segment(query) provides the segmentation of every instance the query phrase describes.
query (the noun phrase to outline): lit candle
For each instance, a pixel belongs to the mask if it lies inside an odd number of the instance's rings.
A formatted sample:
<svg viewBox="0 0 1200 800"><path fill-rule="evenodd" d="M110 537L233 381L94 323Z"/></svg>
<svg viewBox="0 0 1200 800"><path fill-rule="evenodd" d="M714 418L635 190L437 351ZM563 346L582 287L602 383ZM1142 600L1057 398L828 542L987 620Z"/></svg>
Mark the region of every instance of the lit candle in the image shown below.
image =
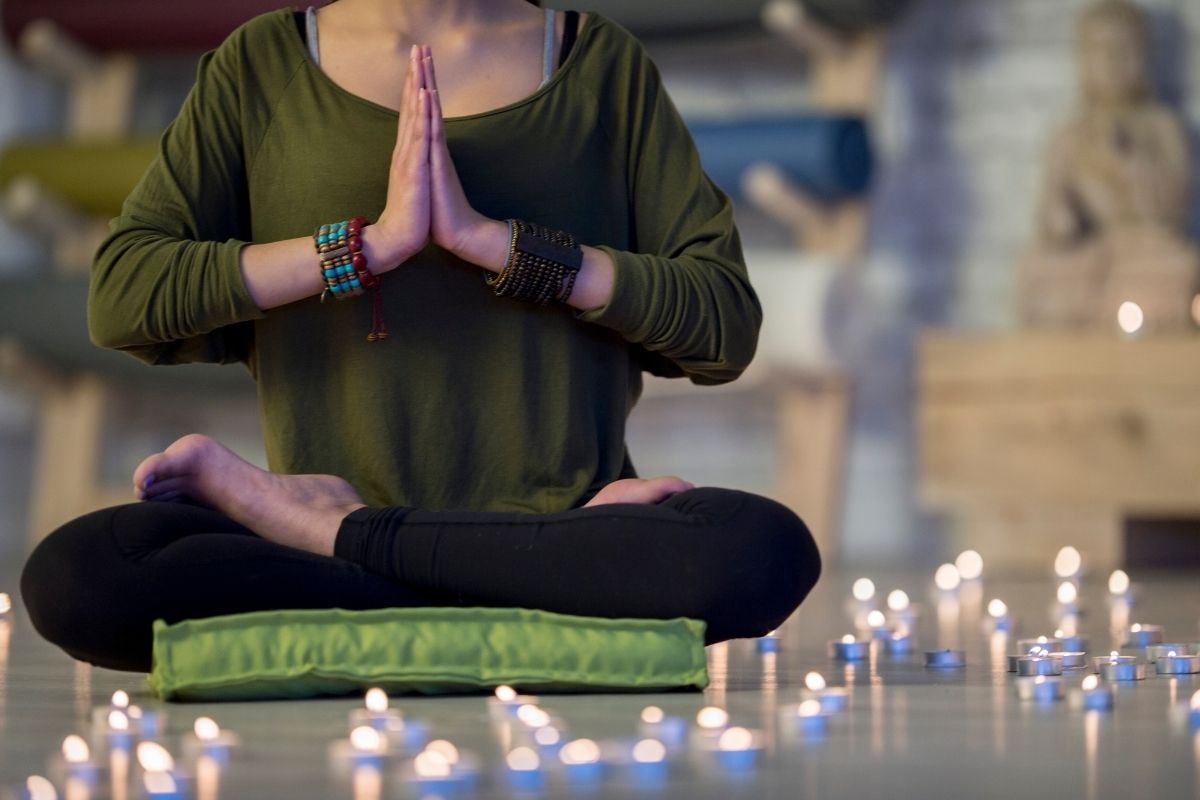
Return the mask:
<svg viewBox="0 0 1200 800"><path fill-rule="evenodd" d="M631 753L631 767L635 782L644 785L660 785L665 782L668 773L667 750L663 742L651 738L639 740L634 746Z"/></svg>
<svg viewBox="0 0 1200 800"><path fill-rule="evenodd" d="M64 739L61 748L63 760L68 778L75 778L90 786L94 784L97 776L97 766L91 759L90 749L86 741L81 737L73 734Z"/></svg>
<svg viewBox="0 0 1200 800"><path fill-rule="evenodd" d="M1114 694L1111 688L1101 683L1097 675L1089 675L1083 679L1078 693L1072 695L1072 704L1085 710L1094 710L1099 711L1112 709L1114 701Z"/></svg>
<svg viewBox="0 0 1200 800"><path fill-rule="evenodd" d="M106 723L108 745L111 750L129 750L132 743L132 735L128 716L123 710L113 709L107 714Z"/></svg>
<svg viewBox="0 0 1200 800"><path fill-rule="evenodd" d="M955 560L954 564L958 571L963 581L975 581L980 579L982 575L984 567L984 562L982 556L975 550L968 549L960 553Z"/></svg>
<svg viewBox="0 0 1200 800"><path fill-rule="evenodd" d="M1134 623L1129 629L1125 646L1136 649L1144 649L1150 645L1164 643L1164 628L1160 625L1151 625L1139 623Z"/></svg>
<svg viewBox="0 0 1200 800"><path fill-rule="evenodd" d="M941 669L954 668L961 668L965 666L965 654L963 650L943 649L944 650L927 651L925 654L925 666L928 668L937 668Z"/></svg>
<svg viewBox="0 0 1200 800"><path fill-rule="evenodd" d="M1018 651L1028 652L1037 647L1048 652L1058 652L1063 650L1063 643L1061 639L1048 637L1043 635L1030 639L1018 639L1017 646Z"/></svg>
<svg viewBox="0 0 1200 800"><path fill-rule="evenodd" d="M783 717L783 730L793 730L805 738L816 738L822 736L827 728L829 714L824 710L820 701L813 699L808 699L793 707L783 707L780 712Z"/></svg>
<svg viewBox="0 0 1200 800"><path fill-rule="evenodd" d="M1023 678L1018 678L1017 689L1019 698L1023 700L1031 700L1038 703L1051 703L1060 700L1063 696L1063 686L1059 678L1040 675L1035 677Z"/></svg>
<svg viewBox="0 0 1200 800"><path fill-rule="evenodd" d="M992 629L998 631L1010 631L1012 627L1012 621L1008 615L1008 609L1006 603L997 597L988 602L987 611L989 616Z"/></svg>
<svg viewBox="0 0 1200 800"><path fill-rule="evenodd" d="M1068 579L1075 578L1080 574L1082 566L1082 558L1080 553L1075 547L1065 546L1058 551L1054 563L1054 573L1061 579Z"/></svg>
<svg viewBox="0 0 1200 800"><path fill-rule="evenodd" d="M866 617L866 625L872 637L876 639L889 639L893 632L891 628L887 626L886 618L883 612L877 609L869 612Z"/></svg>
<svg viewBox="0 0 1200 800"><path fill-rule="evenodd" d="M1108 580L1108 589L1111 602L1125 604L1131 603L1133 599L1133 594L1131 580L1127 573L1121 569L1117 569L1112 572Z"/></svg>
<svg viewBox="0 0 1200 800"><path fill-rule="evenodd" d="M843 712L848 706L848 693L845 688L837 687L829 687L821 674L817 672L809 672L805 678L806 692L801 696L818 701L821 711L829 713Z"/></svg>
<svg viewBox="0 0 1200 800"><path fill-rule="evenodd" d="M1081 651L1062 651L1049 653L1049 658L1059 664L1062 670L1075 669L1083 668L1087 666L1086 657L1086 653Z"/></svg>
<svg viewBox="0 0 1200 800"><path fill-rule="evenodd" d="M754 732L742 727L730 727L722 733L717 742L717 748L715 752L718 763L727 770L741 772L753 768L762 750L761 740Z"/></svg>
<svg viewBox="0 0 1200 800"><path fill-rule="evenodd" d="M677 749L685 745L687 734L687 723L683 718L675 716L669 716L660 708L656 706L647 706L641 711L638 729L641 738L658 740L671 749Z"/></svg>
<svg viewBox="0 0 1200 800"><path fill-rule="evenodd" d="M728 726L729 720L729 715L724 709L716 706L703 707L697 714L696 719L697 730L696 737L696 743L701 746L713 743Z"/></svg>
<svg viewBox="0 0 1200 800"><path fill-rule="evenodd" d="M524 791L539 791L545 782L540 758L537 752L530 747L520 746L510 751L505 758L508 778L514 788Z"/></svg>
<svg viewBox="0 0 1200 800"><path fill-rule="evenodd" d="M598 782L603 776L603 764L601 760L599 746L591 739L577 739L569 742L563 746L559 753L559 757L564 767L568 781L576 783L591 783Z"/></svg>
<svg viewBox="0 0 1200 800"><path fill-rule="evenodd" d="M1147 663L1156 663L1158 659L1164 657L1173 651L1179 654L1197 654L1191 650L1191 646L1184 643L1163 643L1159 644L1151 645L1146 648L1146 659Z"/></svg>
<svg viewBox="0 0 1200 800"><path fill-rule="evenodd" d="M1171 650L1166 655L1159 658L1156 663L1157 674L1183 675L1200 673L1200 655L1192 655Z"/></svg>
<svg viewBox="0 0 1200 800"><path fill-rule="evenodd" d="M381 731L388 731L389 723L399 718L399 714L389 708L390 702L387 694L382 688L372 687L366 692L364 698L364 707L352 710L350 717L350 723L352 727L367 725Z"/></svg>
<svg viewBox="0 0 1200 800"><path fill-rule="evenodd" d="M496 687L493 698L489 698L489 711L493 719L506 719L516 713L517 709L526 704L537 705L539 701L537 697L529 695L521 695L513 687L506 685Z"/></svg>
<svg viewBox="0 0 1200 800"><path fill-rule="evenodd" d="M24 796L30 800L57 800L58 796L57 791L52 783L46 777L39 775L32 775L26 778Z"/></svg>
<svg viewBox="0 0 1200 800"><path fill-rule="evenodd" d="M445 795L467 787L473 782L478 772L478 768L473 757L459 751L457 747L447 740L433 740L413 759L411 767L421 795L438 794Z"/></svg>
<svg viewBox="0 0 1200 800"><path fill-rule="evenodd" d="M1144 322L1144 312L1138 303L1131 301L1125 301L1120 304L1117 313L1117 320L1120 330L1128 336L1132 337L1140 331Z"/></svg>
<svg viewBox="0 0 1200 800"><path fill-rule="evenodd" d="M895 623L902 622L910 625L917 615L917 609L911 602L907 593L898 589L890 592L887 597L886 602L889 611L888 616Z"/></svg>
<svg viewBox="0 0 1200 800"><path fill-rule="evenodd" d="M1064 581L1059 584L1056 592L1056 596L1059 606L1059 610L1062 615L1071 616L1076 616L1081 612L1078 603L1078 586L1072 581Z"/></svg>
<svg viewBox="0 0 1200 800"><path fill-rule="evenodd" d="M1061 642L1061 647L1063 651L1072 652L1086 652L1089 648L1089 643L1087 638L1078 634L1067 635L1062 629L1055 630L1055 638Z"/></svg>
<svg viewBox="0 0 1200 800"><path fill-rule="evenodd" d="M777 631L773 630L763 636L757 638L757 649L759 653L776 652L779 650L779 639Z"/></svg>
<svg viewBox="0 0 1200 800"><path fill-rule="evenodd" d="M909 653L915 648L915 637L904 629L897 629L891 636L884 640L888 653L892 655L904 655Z"/></svg>
<svg viewBox="0 0 1200 800"><path fill-rule="evenodd" d="M846 634L842 639L831 641L829 645L830 654L834 659L845 661L853 661L865 659L869 656L871 640L857 640L853 634Z"/></svg>
<svg viewBox="0 0 1200 800"><path fill-rule="evenodd" d="M213 718L202 716L195 719L193 725L193 735L184 738L184 747L185 755L197 757L205 756L213 759L221 765L227 764L231 749L239 743L236 736L230 732L223 730Z"/></svg>
<svg viewBox="0 0 1200 800"><path fill-rule="evenodd" d="M144 773L143 780L146 796L152 800L182 800L183 795L180 789L178 776L174 772L174 759L164 747L156 742L144 741L138 744L136 752L138 762Z"/></svg>
<svg viewBox="0 0 1200 800"><path fill-rule="evenodd" d="M852 586L852 596L859 604L868 604L872 602L876 593L876 587L873 581L868 578L865 577L855 580Z"/></svg>
<svg viewBox="0 0 1200 800"><path fill-rule="evenodd" d="M363 725L351 730L348 741L339 743L349 745L348 750L343 750L355 767L362 766L372 766L377 768L381 766L386 752L386 741L379 731L369 726Z"/></svg>
<svg viewBox="0 0 1200 800"><path fill-rule="evenodd" d="M935 573L934 580L936 588L942 593L952 592L958 589L961 583L961 576L956 566L951 563L944 563L938 567Z"/></svg>
<svg viewBox="0 0 1200 800"><path fill-rule="evenodd" d="M1106 659L1098 659L1097 670L1104 681L1128 681L1145 680L1145 665L1138 662L1136 658L1131 656L1121 656L1114 652Z"/></svg>
<svg viewBox="0 0 1200 800"><path fill-rule="evenodd" d="M1051 658L1049 653L1043 651L1017 658L1017 674L1022 677L1043 676L1056 676L1062 674L1063 668L1061 661Z"/></svg>
<svg viewBox="0 0 1200 800"><path fill-rule="evenodd" d="M561 733L552 725L535 730L533 737L535 742L542 753L551 756L556 756L561 748L562 744L562 740Z"/></svg>

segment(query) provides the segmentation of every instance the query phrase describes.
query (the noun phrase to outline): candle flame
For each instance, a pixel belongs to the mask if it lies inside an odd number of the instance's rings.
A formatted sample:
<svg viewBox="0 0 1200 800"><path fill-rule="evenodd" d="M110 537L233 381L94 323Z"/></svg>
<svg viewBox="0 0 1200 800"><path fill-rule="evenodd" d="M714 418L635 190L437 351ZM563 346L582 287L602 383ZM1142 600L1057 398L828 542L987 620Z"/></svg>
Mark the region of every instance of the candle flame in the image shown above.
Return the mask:
<svg viewBox="0 0 1200 800"><path fill-rule="evenodd" d="M1085 677L1082 683L1082 689L1085 691L1093 691L1099 686L1099 678L1095 675L1090 675Z"/></svg>
<svg viewBox="0 0 1200 800"><path fill-rule="evenodd" d="M666 756L666 749L662 742L654 739L643 739L634 746L632 753L632 757L635 762L642 763L658 763L663 761Z"/></svg>
<svg viewBox="0 0 1200 800"><path fill-rule="evenodd" d="M509 752L506 757L506 762L509 769L515 771L530 771L537 770L540 765L540 760L538 754L531 748L524 746L520 746Z"/></svg>
<svg viewBox="0 0 1200 800"><path fill-rule="evenodd" d="M416 756L413 763L414 772L419 779L442 779L450 777L452 770L451 765L446 759L443 754L435 750L426 749Z"/></svg>
<svg viewBox="0 0 1200 800"><path fill-rule="evenodd" d="M701 709L697 715L697 723L700 727L708 730L712 730L725 727L728 723L729 717L728 713L724 709L714 706L710 706Z"/></svg>
<svg viewBox="0 0 1200 800"><path fill-rule="evenodd" d="M203 716L197 718L194 722L193 728L195 736L200 740L206 742L212 742L219 738L221 732L219 726L213 718Z"/></svg>
<svg viewBox="0 0 1200 800"><path fill-rule="evenodd" d="M43 776L37 775L32 775L27 778L25 785L29 800L57 800L57 792L53 785L48 779Z"/></svg>
<svg viewBox="0 0 1200 800"><path fill-rule="evenodd" d="M1119 655L1118 651L1113 650L1110 654L1110 663L1114 664L1118 663Z"/></svg>
<svg viewBox="0 0 1200 800"><path fill-rule="evenodd" d="M726 751L739 751L749 749L753 743L753 735L748 729L741 727L732 727L722 733L718 741L718 749Z"/></svg>
<svg viewBox="0 0 1200 800"><path fill-rule="evenodd" d="M90 750L88 745L82 737L73 734L66 737L62 744L62 751L64 759L68 764L81 764L87 762L90 756Z"/></svg>
<svg viewBox="0 0 1200 800"><path fill-rule="evenodd" d="M810 699L804 701L799 704L797 711L798 716L805 717L811 717L819 715L821 711L820 701Z"/></svg>
<svg viewBox="0 0 1200 800"><path fill-rule="evenodd" d="M367 691L365 697L365 706L368 711L375 714L381 714L387 711L389 704L389 699L387 693L380 688L374 687Z"/></svg>
<svg viewBox="0 0 1200 800"><path fill-rule="evenodd" d="M847 644L853 644L856 640L854 634L847 634L842 637L842 643Z"/></svg>
<svg viewBox="0 0 1200 800"><path fill-rule="evenodd" d="M814 671L807 674L804 679L806 687L811 691L816 692L823 691L827 685L826 681L820 673Z"/></svg>
<svg viewBox="0 0 1200 800"><path fill-rule="evenodd" d="M890 592L887 598L887 604L889 609L895 612L899 612L907 610L910 605L910 600L906 592L902 590L895 590Z"/></svg>
<svg viewBox="0 0 1200 800"><path fill-rule="evenodd" d="M1043 684L1046 680L1044 676L1039 675L1034 678L1034 684Z"/></svg>
<svg viewBox="0 0 1200 800"><path fill-rule="evenodd" d="M549 724L550 720L549 714L537 706L529 704L524 704L519 707L516 714L519 720L531 728L539 728Z"/></svg>
<svg viewBox="0 0 1200 800"><path fill-rule="evenodd" d="M876 609L868 613L867 618L867 625L872 628L881 628L885 626L886 622L886 618L882 611Z"/></svg>
<svg viewBox="0 0 1200 800"><path fill-rule="evenodd" d="M1065 546L1057 553L1054 563L1055 574L1061 578L1068 578L1074 576L1080 571L1082 564L1082 560L1080 552L1072 546Z"/></svg>
<svg viewBox="0 0 1200 800"><path fill-rule="evenodd" d="M363 753L369 753L378 752L381 748L382 744L382 740L378 731L369 726L358 726L352 730L349 737L351 746L356 752Z"/></svg>
<svg viewBox="0 0 1200 800"><path fill-rule="evenodd" d="M1170 650L1167 654L1168 659L1169 658L1176 658L1178 653L1174 650Z"/></svg>
<svg viewBox="0 0 1200 800"><path fill-rule="evenodd" d="M557 744L560 740L561 736L557 729L551 726L546 726L536 730L534 734L535 741L542 746L548 747Z"/></svg>
<svg viewBox="0 0 1200 800"><path fill-rule="evenodd" d="M516 699L517 695L516 691L511 686L501 685L496 688L495 693L496 699L503 703L511 703Z"/></svg>
<svg viewBox="0 0 1200 800"><path fill-rule="evenodd" d="M956 566L951 563L944 563L938 567L935 573L934 582L938 589L942 591L952 591L960 586L961 580L961 576Z"/></svg>
<svg viewBox="0 0 1200 800"><path fill-rule="evenodd" d="M1064 581L1059 586L1057 592L1057 598L1060 604L1065 605L1070 605L1074 603L1078 596L1078 589L1076 585L1069 581Z"/></svg>
<svg viewBox="0 0 1200 800"><path fill-rule="evenodd" d="M174 760L170 753L161 745L155 742L144 741L137 744L137 761L145 772L168 772L174 769Z"/></svg>
<svg viewBox="0 0 1200 800"><path fill-rule="evenodd" d="M860 602L866 602L872 599L877 591L874 583L871 579L863 577L855 580L852 586L852 594L854 598Z"/></svg>
<svg viewBox="0 0 1200 800"><path fill-rule="evenodd" d="M122 732L127 731L129 727L129 721L128 716L123 712L118 710L114 710L109 713L107 720L109 728L113 731Z"/></svg>
<svg viewBox="0 0 1200 800"><path fill-rule="evenodd" d="M995 598L990 601L988 605L988 612L991 617L995 619L1000 619L1006 616L1008 611L1007 606L1002 600Z"/></svg>
<svg viewBox="0 0 1200 800"><path fill-rule="evenodd" d="M426 746L424 750L439 753L449 765L456 765L459 761L460 756L457 747L447 740L441 739L430 741Z"/></svg>
<svg viewBox="0 0 1200 800"><path fill-rule="evenodd" d="M577 739L565 744L560 753L560 758L564 764L576 765L597 763L600 758L599 746L591 739Z"/></svg>
<svg viewBox="0 0 1200 800"><path fill-rule="evenodd" d="M118 690L112 694L111 702L112 708L123 709L129 708L130 700L128 693L123 690Z"/></svg>
<svg viewBox="0 0 1200 800"><path fill-rule="evenodd" d="M1130 301L1125 301L1120 304L1117 313L1117 317L1118 325L1124 333L1132 335L1138 332L1141 328L1144 322L1144 313L1141 307L1137 303Z"/></svg>
<svg viewBox="0 0 1200 800"><path fill-rule="evenodd" d="M1127 573L1121 569L1117 569L1111 573L1108 582L1108 589L1111 595L1123 595L1127 593L1130 587L1130 579Z"/></svg>
<svg viewBox="0 0 1200 800"><path fill-rule="evenodd" d="M975 580L982 576L984 563L982 557L977 551L968 549L959 554L954 563L960 575L963 580Z"/></svg>
<svg viewBox="0 0 1200 800"><path fill-rule="evenodd" d="M1142 625L1139 623L1135 623L1130 627L1131 633L1139 633L1142 629Z"/></svg>
<svg viewBox="0 0 1200 800"><path fill-rule="evenodd" d="M641 719L644 723L653 725L661 723L664 719L665 715L662 709L656 706L646 706L641 713Z"/></svg>

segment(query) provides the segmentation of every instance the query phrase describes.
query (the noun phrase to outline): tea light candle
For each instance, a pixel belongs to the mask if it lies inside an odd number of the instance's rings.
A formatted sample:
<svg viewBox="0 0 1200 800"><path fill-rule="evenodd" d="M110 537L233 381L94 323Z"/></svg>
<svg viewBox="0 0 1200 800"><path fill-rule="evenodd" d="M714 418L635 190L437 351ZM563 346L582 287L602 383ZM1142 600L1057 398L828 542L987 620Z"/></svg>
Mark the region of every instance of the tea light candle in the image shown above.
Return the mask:
<svg viewBox="0 0 1200 800"><path fill-rule="evenodd" d="M1012 627L1012 621L1008 614L1008 608L1005 602L997 597L988 602L987 610L992 628L997 631L1011 631Z"/></svg>
<svg viewBox="0 0 1200 800"><path fill-rule="evenodd" d="M876 592L876 587L873 581L868 578L864 577L855 580L851 590L854 600L863 605L869 604L874 599Z"/></svg>
<svg viewBox="0 0 1200 800"><path fill-rule="evenodd" d="M129 719L125 711L114 709L107 714L106 720L107 736L108 745L110 750L129 750L132 743L132 734Z"/></svg>
<svg viewBox="0 0 1200 800"><path fill-rule="evenodd" d="M867 640L857 640L853 634L846 634L842 639L831 641L829 645L830 654L834 659L845 661L853 661L866 659L869 655L871 642Z"/></svg>
<svg viewBox="0 0 1200 800"><path fill-rule="evenodd" d="M222 765L227 764L230 751L238 742L237 737L230 732L222 730L216 721L210 717L202 716L195 719L193 725L193 735L184 739L185 754L198 756L207 756Z"/></svg>
<svg viewBox="0 0 1200 800"><path fill-rule="evenodd" d="M604 766L600 757L600 749L596 742L590 739L575 739L564 745L560 751L559 757L564 767L568 781L578 783L592 783L602 779Z"/></svg>
<svg viewBox="0 0 1200 800"><path fill-rule="evenodd" d="M1099 677L1095 675L1089 675L1083 679L1078 694L1073 696L1073 702L1085 710L1111 710L1114 703L1114 694L1111 688L1101 683Z"/></svg>
<svg viewBox="0 0 1200 800"><path fill-rule="evenodd" d="M389 708L390 702L387 694L382 688L372 687L366 692L364 698L364 708L354 709L350 715L350 724L352 728L364 725L370 726L380 731L385 731L401 716Z"/></svg>
<svg viewBox="0 0 1200 800"><path fill-rule="evenodd" d="M762 744L760 738L754 732L742 727L731 727L724 731L718 740L715 753L718 763L724 768L731 771L745 771L753 768L762 750Z"/></svg>
<svg viewBox="0 0 1200 800"><path fill-rule="evenodd" d="M935 585L938 590L943 593L947 593L952 592L958 589L961 583L961 576L956 566L951 563L944 563L938 567L935 573L934 580Z"/></svg>
<svg viewBox="0 0 1200 800"><path fill-rule="evenodd" d="M701 746L713 743L728 726L729 720L729 715L724 709L714 706L703 707L697 714L696 723L698 730L696 736L696 743Z"/></svg>
<svg viewBox="0 0 1200 800"><path fill-rule="evenodd" d="M1108 582L1108 588L1110 601L1128 604L1132 601L1133 597L1132 587L1130 579L1127 573L1121 569L1117 569L1111 573Z"/></svg>
<svg viewBox="0 0 1200 800"><path fill-rule="evenodd" d="M1067 635L1063 630L1060 629L1055 631L1055 638L1061 641L1062 650L1068 652L1086 652L1089 648L1088 638L1078 634Z"/></svg>
<svg viewBox="0 0 1200 800"><path fill-rule="evenodd" d="M1183 675L1200 673L1200 655L1180 654L1173 650L1156 660L1157 674Z"/></svg>
<svg viewBox="0 0 1200 800"><path fill-rule="evenodd" d="M907 593L898 589L890 592L885 600L889 611L888 616L893 622L911 624L917 616L917 609L912 603Z"/></svg>
<svg viewBox="0 0 1200 800"><path fill-rule="evenodd" d="M506 768L509 781L514 788L524 791L539 791L544 783L544 775L541 765L541 760L537 752L530 747L520 746L510 751L506 756Z"/></svg>
<svg viewBox="0 0 1200 800"><path fill-rule="evenodd" d="M634 745L631 755L631 769L636 782L643 785L658 785L665 782L668 772L667 749L663 743L655 739L647 738L639 741Z"/></svg>
<svg viewBox="0 0 1200 800"><path fill-rule="evenodd" d="M892 655L905 655L911 652L915 646L915 638L908 632L898 630L889 637L884 640L888 653Z"/></svg>
<svg viewBox="0 0 1200 800"><path fill-rule="evenodd" d="M182 800L183 794L180 788L178 777L174 772L174 759L164 747L156 742L143 741L138 744L136 751L137 760L144 772L144 787L147 796L153 800Z"/></svg>
<svg viewBox="0 0 1200 800"><path fill-rule="evenodd" d="M66 773L69 779L77 779L89 787L95 783L97 776L97 766L91 759L90 749L86 741L81 737L73 734L64 739L61 748Z"/></svg>
<svg viewBox="0 0 1200 800"><path fill-rule="evenodd" d="M1061 680L1057 678L1040 675L1039 676L1019 679L1017 686L1019 698L1027 701L1031 700L1038 703L1054 703L1063 697L1063 688Z"/></svg>
<svg viewBox="0 0 1200 800"><path fill-rule="evenodd" d="M678 749L685 744L687 736L687 723L682 717L666 715L662 709L656 706L646 706L641 712L638 730L640 736L644 739L653 739L661 742L670 749Z"/></svg>
<svg viewBox="0 0 1200 800"><path fill-rule="evenodd" d="M791 727L803 737L821 737L827 729L829 714L824 711L819 700L807 699L794 708L784 707L781 711L785 718L783 728Z"/></svg>
<svg viewBox="0 0 1200 800"><path fill-rule="evenodd" d="M1056 591L1056 598L1059 605L1059 612L1065 616L1078 616L1080 612L1080 608L1078 604L1078 586L1072 581L1063 581L1059 585Z"/></svg>
<svg viewBox="0 0 1200 800"><path fill-rule="evenodd" d="M1063 644L1061 639L1049 637L1043 635L1030 639L1018 639L1017 646L1018 651L1028 652L1037 647L1047 652L1058 652L1063 650Z"/></svg>
<svg viewBox="0 0 1200 800"><path fill-rule="evenodd" d="M1135 622L1129 629L1125 646L1136 649L1143 649L1154 644L1164 643L1164 628L1160 625L1149 625Z"/></svg>
<svg viewBox="0 0 1200 800"><path fill-rule="evenodd" d="M1186 643L1163 643L1148 646L1146 649L1146 661L1149 663L1156 663L1160 658L1164 657L1173 651L1177 654L1195 654Z"/></svg>
<svg viewBox="0 0 1200 800"><path fill-rule="evenodd" d="M805 680L806 692L802 695L809 699L818 701L821 711L829 713L843 712L848 706L848 694L846 689L838 687L829 687L821 674L817 672L811 672L806 675Z"/></svg>
<svg viewBox="0 0 1200 800"><path fill-rule="evenodd" d="M369 726L363 725L351 730L348 741L349 747L348 756L355 767L364 766L381 767L386 751L386 741L379 731Z"/></svg>
<svg viewBox="0 0 1200 800"><path fill-rule="evenodd" d="M1086 653L1078 651L1061 651L1059 652L1053 652L1049 654L1050 659L1059 663L1062 670L1071 669L1078 669L1086 666Z"/></svg>
<svg viewBox="0 0 1200 800"><path fill-rule="evenodd" d="M1130 656L1121 656L1114 654L1107 659L1099 661L1098 668L1101 678L1107 681L1128 681L1145 680L1145 665L1137 662L1137 658Z"/></svg>
<svg viewBox="0 0 1200 800"><path fill-rule="evenodd" d="M878 610L871 610L866 617L866 625L873 639L883 639L890 638L893 630L887 626L886 618L883 612Z"/></svg>
<svg viewBox="0 0 1200 800"><path fill-rule="evenodd" d="M536 705L540 702L536 696L520 694L509 685L501 685L496 688L493 697L488 700L490 714L495 719L504 719L514 714L523 705Z"/></svg>
<svg viewBox="0 0 1200 800"><path fill-rule="evenodd" d="M778 652L779 648L779 639L777 631L773 630L763 636L757 638L757 649L759 653Z"/></svg>
<svg viewBox="0 0 1200 800"><path fill-rule="evenodd" d="M965 666L965 653L961 650L944 649L944 650L927 651L925 654L925 666L928 668L936 668L940 669L951 668L961 668Z"/></svg>
<svg viewBox="0 0 1200 800"><path fill-rule="evenodd" d="M984 567L984 561L981 555L975 550L968 549L962 552L956 557L954 565L957 569L960 576L963 581L976 581L980 579L982 575Z"/></svg>
<svg viewBox="0 0 1200 800"><path fill-rule="evenodd" d="M1061 675L1063 670L1061 661L1051 658L1049 654L1039 653L1017 658L1017 674L1022 677L1043 676L1054 676Z"/></svg>

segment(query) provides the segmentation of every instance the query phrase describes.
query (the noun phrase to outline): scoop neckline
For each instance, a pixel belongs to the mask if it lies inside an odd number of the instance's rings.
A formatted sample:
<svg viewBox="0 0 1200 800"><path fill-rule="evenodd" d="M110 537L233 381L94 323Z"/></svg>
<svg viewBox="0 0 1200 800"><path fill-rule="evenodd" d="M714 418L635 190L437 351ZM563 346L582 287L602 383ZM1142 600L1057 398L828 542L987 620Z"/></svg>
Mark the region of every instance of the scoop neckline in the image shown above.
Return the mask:
<svg viewBox="0 0 1200 800"><path fill-rule="evenodd" d="M511 111L536 101L560 82L570 71L584 49L581 45L585 36L589 35L600 15L591 10L579 29L575 43L566 59L554 72L548 80L529 95L500 107L467 115L444 117L444 123L467 122ZM317 74L318 78L339 94L359 104L397 118L400 112L354 93L334 81L312 59L291 18L293 8L279 9L280 19L290 31L289 41L300 50L306 69Z"/></svg>

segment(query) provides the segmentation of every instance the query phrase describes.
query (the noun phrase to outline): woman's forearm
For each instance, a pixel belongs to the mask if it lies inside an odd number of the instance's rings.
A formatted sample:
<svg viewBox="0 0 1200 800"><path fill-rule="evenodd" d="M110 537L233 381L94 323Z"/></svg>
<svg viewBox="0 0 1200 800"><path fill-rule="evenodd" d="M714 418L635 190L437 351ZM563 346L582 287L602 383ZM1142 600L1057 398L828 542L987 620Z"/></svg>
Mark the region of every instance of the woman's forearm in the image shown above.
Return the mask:
<svg viewBox="0 0 1200 800"><path fill-rule="evenodd" d="M298 301L321 293L325 287L312 237L305 237L248 246L241 251L241 273L250 294L258 308L264 311ZM377 275L391 270L411 255L399 252L388 243L383 231L374 226L367 226L363 231L363 252L367 259L369 271Z"/></svg>
<svg viewBox="0 0 1200 800"><path fill-rule="evenodd" d="M567 304L577 309L586 310L605 305L612 296L615 268L611 258L605 251L582 245L583 262ZM496 273L502 270L508 255L510 240L508 225L504 222L496 220L486 220L471 234L455 252L458 257Z"/></svg>

